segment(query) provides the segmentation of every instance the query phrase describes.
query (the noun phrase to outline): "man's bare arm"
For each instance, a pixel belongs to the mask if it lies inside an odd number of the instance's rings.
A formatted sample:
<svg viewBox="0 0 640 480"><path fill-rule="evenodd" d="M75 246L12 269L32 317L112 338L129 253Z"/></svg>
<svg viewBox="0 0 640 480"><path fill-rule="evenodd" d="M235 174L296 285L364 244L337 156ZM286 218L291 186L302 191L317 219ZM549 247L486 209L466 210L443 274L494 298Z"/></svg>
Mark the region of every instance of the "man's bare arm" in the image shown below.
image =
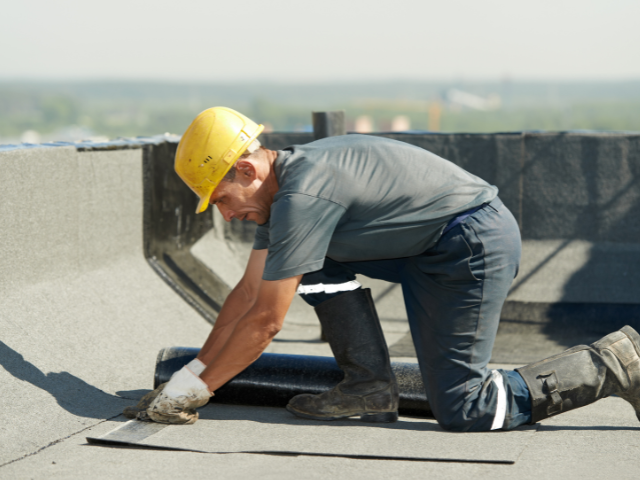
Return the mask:
<svg viewBox="0 0 640 480"><path fill-rule="evenodd" d="M302 276L293 277L276 281L261 280L257 300L247 312L237 323L220 352L202 373L200 377L208 386L210 390L214 391L246 368L258 358L281 328L286 314L292 301Z"/></svg>
<svg viewBox="0 0 640 480"><path fill-rule="evenodd" d="M209 336L203 346L197 358L206 365L216 358L226 343L238 322L255 303L258 293L268 250L252 250L243 277L226 299Z"/></svg>

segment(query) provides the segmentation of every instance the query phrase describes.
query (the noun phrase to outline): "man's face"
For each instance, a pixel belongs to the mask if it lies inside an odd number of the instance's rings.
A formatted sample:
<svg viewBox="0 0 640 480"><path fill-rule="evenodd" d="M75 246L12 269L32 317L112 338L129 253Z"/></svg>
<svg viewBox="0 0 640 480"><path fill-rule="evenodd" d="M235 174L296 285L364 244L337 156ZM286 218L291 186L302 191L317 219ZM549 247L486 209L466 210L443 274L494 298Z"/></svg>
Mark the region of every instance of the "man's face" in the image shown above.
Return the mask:
<svg viewBox="0 0 640 480"><path fill-rule="evenodd" d="M272 200L269 196L264 194L260 189L262 183L255 177L255 171L249 171L238 169L235 180L231 182L227 181L222 181L214 191L210 198L209 203L216 206L227 222L231 221L234 218L244 221L252 221L260 225L266 223L269 219Z"/></svg>

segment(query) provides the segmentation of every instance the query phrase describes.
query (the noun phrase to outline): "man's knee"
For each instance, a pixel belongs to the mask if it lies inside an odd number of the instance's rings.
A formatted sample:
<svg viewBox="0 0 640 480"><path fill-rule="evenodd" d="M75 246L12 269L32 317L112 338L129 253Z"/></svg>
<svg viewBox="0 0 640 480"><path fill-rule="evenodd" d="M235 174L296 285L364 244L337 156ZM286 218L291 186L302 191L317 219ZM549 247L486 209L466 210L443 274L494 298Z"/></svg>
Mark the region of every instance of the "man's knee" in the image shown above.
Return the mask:
<svg viewBox="0 0 640 480"><path fill-rule="evenodd" d="M493 380L493 376L489 376L484 382L473 385L461 384L456 388L451 388L446 391L441 391L428 397L436 419L443 429L454 432L468 432L489 431L496 427L495 417L498 410L499 394L498 389Z"/></svg>

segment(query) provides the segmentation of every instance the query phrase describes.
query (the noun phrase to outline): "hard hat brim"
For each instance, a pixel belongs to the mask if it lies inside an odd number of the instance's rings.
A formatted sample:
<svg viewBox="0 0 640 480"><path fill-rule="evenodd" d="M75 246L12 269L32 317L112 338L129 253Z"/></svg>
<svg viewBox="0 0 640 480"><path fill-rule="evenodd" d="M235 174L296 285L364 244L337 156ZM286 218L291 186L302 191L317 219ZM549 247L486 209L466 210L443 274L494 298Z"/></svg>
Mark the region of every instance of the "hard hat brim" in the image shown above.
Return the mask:
<svg viewBox="0 0 640 480"><path fill-rule="evenodd" d="M200 200L196 209L196 214L202 213L202 212L206 211L209 205L209 201L212 194L215 188L213 186L208 193L201 197L200 196Z"/></svg>

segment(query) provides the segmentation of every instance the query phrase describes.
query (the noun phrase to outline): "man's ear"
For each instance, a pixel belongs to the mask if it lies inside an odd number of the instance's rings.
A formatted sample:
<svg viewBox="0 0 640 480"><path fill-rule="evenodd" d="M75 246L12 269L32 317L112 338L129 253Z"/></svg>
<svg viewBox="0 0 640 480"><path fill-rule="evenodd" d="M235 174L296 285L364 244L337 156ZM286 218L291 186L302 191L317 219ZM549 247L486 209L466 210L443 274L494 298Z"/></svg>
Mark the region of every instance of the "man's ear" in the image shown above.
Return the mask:
<svg viewBox="0 0 640 480"><path fill-rule="evenodd" d="M240 179L236 177L236 180L243 181L253 181L255 178L257 173L255 167L252 162L245 160L240 160L235 164L237 171L237 175L240 175Z"/></svg>

